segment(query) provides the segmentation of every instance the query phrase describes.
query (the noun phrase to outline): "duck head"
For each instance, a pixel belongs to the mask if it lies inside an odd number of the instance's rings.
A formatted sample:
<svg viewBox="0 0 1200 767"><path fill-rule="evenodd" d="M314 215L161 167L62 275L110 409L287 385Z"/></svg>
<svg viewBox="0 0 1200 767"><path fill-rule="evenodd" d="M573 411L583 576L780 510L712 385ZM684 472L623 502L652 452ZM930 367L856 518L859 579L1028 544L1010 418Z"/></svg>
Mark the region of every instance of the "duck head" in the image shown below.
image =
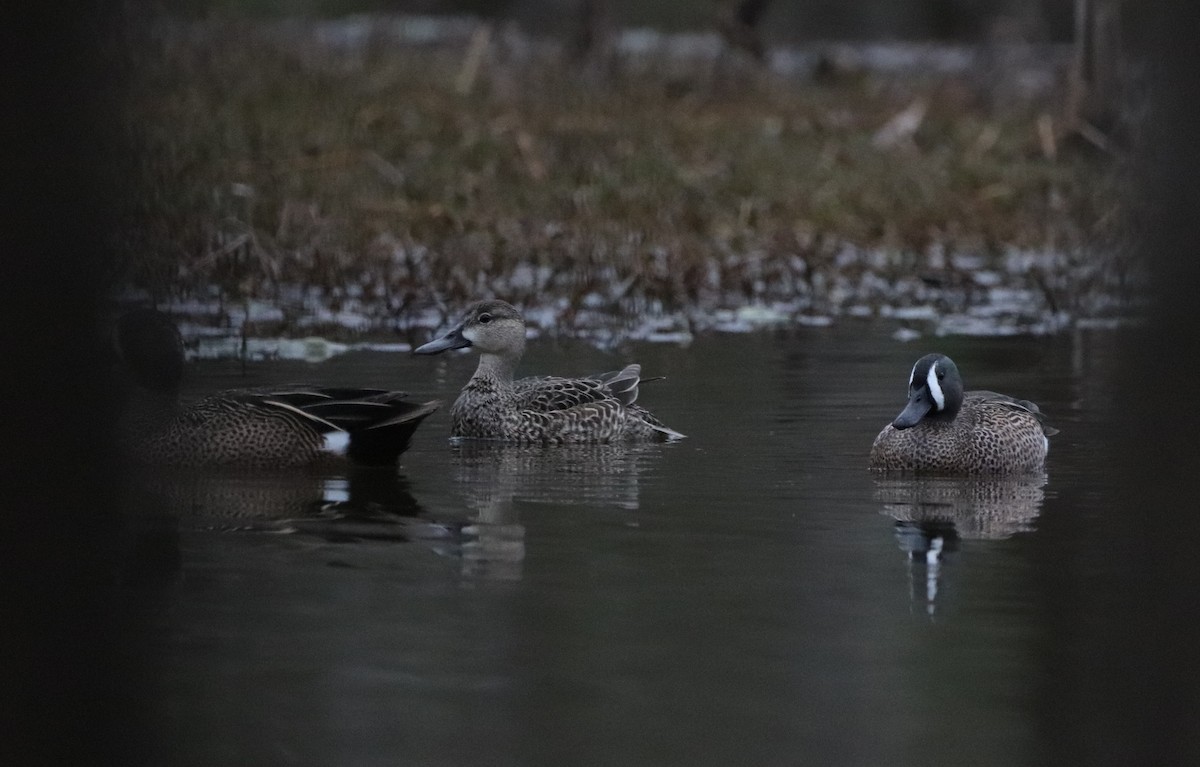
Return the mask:
<svg viewBox="0 0 1200 767"><path fill-rule="evenodd" d="M437 354L451 349L474 348L486 355L494 355L510 359L517 359L523 354L525 343L525 324L519 312L508 303L496 299L476 303L468 308L462 321L446 334L415 349L413 354Z"/></svg>
<svg viewBox="0 0 1200 767"><path fill-rule="evenodd" d="M923 419L947 422L953 420L960 410L963 400L963 383L957 367L949 357L939 354L928 354L917 361L910 374L908 401L905 407L892 423L893 428L901 430L915 426Z"/></svg>

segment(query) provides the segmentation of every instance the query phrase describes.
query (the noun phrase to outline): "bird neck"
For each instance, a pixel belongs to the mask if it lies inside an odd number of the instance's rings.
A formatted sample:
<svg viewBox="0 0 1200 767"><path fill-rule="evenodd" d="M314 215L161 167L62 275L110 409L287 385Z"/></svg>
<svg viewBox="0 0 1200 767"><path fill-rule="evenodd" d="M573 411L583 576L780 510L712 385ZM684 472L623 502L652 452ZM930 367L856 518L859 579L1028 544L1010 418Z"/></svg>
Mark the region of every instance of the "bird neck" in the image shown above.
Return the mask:
<svg viewBox="0 0 1200 767"><path fill-rule="evenodd" d="M504 385L512 383L516 366L517 360L513 358L484 352L480 357L479 363L473 377L475 379L488 379Z"/></svg>

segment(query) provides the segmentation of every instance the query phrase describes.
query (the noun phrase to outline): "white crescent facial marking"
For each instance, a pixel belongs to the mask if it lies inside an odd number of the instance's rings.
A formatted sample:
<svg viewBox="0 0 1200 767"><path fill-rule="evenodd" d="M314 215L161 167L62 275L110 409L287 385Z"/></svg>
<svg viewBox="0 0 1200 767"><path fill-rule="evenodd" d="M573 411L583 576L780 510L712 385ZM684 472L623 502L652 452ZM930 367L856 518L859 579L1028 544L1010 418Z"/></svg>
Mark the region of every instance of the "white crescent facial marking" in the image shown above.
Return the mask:
<svg viewBox="0 0 1200 767"><path fill-rule="evenodd" d="M945 397L937 378L936 371L936 364L930 367L926 380L930 393L934 400L938 411L944 410L945 404Z"/></svg>
<svg viewBox="0 0 1200 767"><path fill-rule="evenodd" d="M476 343L477 339L476 333L474 327L464 328L461 334L462 336L473 344Z"/></svg>
<svg viewBox="0 0 1200 767"><path fill-rule="evenodd" d="M915 376L917 368L916 363L910 373L910 376L908 384L910 388L911 388L915 380Z"/></svg>

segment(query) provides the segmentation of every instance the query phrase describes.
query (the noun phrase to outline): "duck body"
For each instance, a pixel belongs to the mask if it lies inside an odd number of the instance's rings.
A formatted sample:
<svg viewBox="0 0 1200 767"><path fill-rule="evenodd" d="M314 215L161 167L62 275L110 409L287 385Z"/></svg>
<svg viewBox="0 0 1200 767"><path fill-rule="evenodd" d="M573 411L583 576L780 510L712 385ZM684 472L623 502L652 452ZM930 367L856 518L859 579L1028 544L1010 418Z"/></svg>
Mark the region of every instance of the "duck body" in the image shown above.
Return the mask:
<svg viewBox="0 0 1200 767"><path fill-rule="evenodd" d="M513 372L524 351L525 325L517 309L502 301L484 301L469 308L463 321L446 335L414 350L418 354L436 354L450 349L475 348L481 352L479 365L451 408L452 437L490 439L523 443L576 444L679 439L684 436L664 425L648 411L636 404L642 368L635 363L613 372L583 378L533 377L514 379Z"/></svg>
<svg viewBox="0 0 1200 767"><path fill-rule="evenodd" d="M957 475L1031 474L1043 471L1049 446L1049 437L1058 431L1044 424L1044 417L1037 404L986 390L964 392L961 377L954 363L945 355L931 354L919 359L910 375L908 404L900 414L877 435L870 452L870 468Z"/></svg>
<svg viewBox="0 0 1200 767"><path fill-rule="evenodd" d="M119 435L124 453L137 463L161 466L194 467L297 468L347 460L364 466L393 464L409 445L412 436L422 420L438 408L438 402L414 403L405 400L405 393L380 389L328 388L293 385L263 389L239 389L219 392L187 405L179 400L179 389L183 365L183 347L177 330L168 317L152 310L138 310L122 317L117 327L117 348L131 379Z"/></svg>
<svg viewBox="0 0 1200 767"><path fill-rule="evenodd" d="M588 378L530 377L506 382L494 376L477 372L465 386L451 409L452 435L457 437L495 439L525 443L571 444L678 438L683 436L666 427L646 410L632 403L625 404L618 398L604 377ZM636 384L640 377L640 365L632 364L608 376Z"/></svg>
<svg viewBox="0 0 1200 767"><path fill-rule="evenodd" d="M228 390L186 405L180 403L140 404L131 409L139 414L128 418L121 437L128 454L141 464L184 467L301 468L348 460L360 465L383 465L394 463L410 444L411 437L423 419L438 408L436 403L416 404L402 400L404 393L370 389L327 389L297 386L274 389Z"/></svg>

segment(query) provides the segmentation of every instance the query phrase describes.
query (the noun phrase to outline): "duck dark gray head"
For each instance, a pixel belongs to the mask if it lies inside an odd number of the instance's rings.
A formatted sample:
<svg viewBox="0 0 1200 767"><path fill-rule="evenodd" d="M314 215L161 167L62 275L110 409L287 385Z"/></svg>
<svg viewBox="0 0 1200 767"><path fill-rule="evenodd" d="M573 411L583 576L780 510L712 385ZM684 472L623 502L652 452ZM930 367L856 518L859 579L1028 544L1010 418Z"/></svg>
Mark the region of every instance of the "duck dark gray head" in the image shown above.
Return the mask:
<svg viewBox="0 0 1200 767"><path fill-rule="evenodd" d="M891 424L896 429L905 429L915 426L923 419L947 422L955 418L963 404L963 384L956 366L950 358L940 354L928 354L917 361L912 370L909 381L908 404Z"/></svg>
<svg viewBox="0 0 1200 767"><path fill-rule="evenodd" d="M525 324L520 314L512 305L500 300L480 301L468 308L462 321L443 336L414 349L414 354L437 354L451 349L474 348L485 354L493 354L505 357L520 357L524 350L525 338Z"/></svg>

